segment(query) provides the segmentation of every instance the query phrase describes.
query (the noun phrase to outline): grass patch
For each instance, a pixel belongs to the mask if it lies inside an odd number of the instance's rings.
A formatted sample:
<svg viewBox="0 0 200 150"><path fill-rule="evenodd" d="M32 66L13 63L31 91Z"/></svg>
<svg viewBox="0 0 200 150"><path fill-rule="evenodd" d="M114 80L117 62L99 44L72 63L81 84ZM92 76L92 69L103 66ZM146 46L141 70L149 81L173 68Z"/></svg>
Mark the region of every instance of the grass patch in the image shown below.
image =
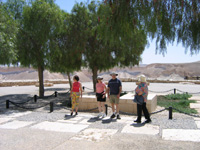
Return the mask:
<svg viewBox="0 0 200 150"><path fill-rule="evenodd" d="M189 100L187 99L191 97L191 95L185 94L169 94L171 95L162 96L158 96L158 100L157 104L162 107L169 108L171 105L174 108L175 108L186 113L195 114L197 114L198 113L196 109L190 108L190 103L196 103L196 101L194 100ZM175 113L176 111L173 108L173 110Z"/></svg>

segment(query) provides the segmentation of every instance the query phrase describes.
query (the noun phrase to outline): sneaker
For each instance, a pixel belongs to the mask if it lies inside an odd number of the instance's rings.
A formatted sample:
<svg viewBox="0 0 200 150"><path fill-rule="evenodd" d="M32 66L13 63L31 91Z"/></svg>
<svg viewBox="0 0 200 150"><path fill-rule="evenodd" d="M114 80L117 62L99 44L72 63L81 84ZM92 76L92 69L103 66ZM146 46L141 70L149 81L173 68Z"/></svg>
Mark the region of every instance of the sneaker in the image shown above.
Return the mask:
<svg viewBox="0 0 200 150"><path fill-rule="evenodd" d="M100 112L97 117L101 117L102 115Z"/></svg>
<svg viewBox="0 0 200 150"><path fill-rule="evenodd" d="M142 123L141 122L140 120L134 120L134 122L138 123Z"/></svg>
<svg viewBox="0 0 200 150"><path fill-rule="evenodd" d="M120 115L118 113L117 118L117 119L121 119Z"/></svg>
<svg viewBox="0 0 200 150"><path fill-rule="evenodd" d="M103 118L107 117L106 116L105 112L102 117Z"/></svg>
<svg viewBox="0 0 200 150"><path fill-rule="evenodd" d="M151 121L151 119L148 119L144 122L146 123L150 123Z"/></svg>
<svg viewBox="0 0 200 150"><path fill-rule="evenodd" d="M78 115L78 112L76 112L75 115Z"/></svg>
<svg viewBox="0 0 200 150"><path fill-rule="evenodd" d="M115 118L115 114L111 114L113 115L109 118Z"/></svg>

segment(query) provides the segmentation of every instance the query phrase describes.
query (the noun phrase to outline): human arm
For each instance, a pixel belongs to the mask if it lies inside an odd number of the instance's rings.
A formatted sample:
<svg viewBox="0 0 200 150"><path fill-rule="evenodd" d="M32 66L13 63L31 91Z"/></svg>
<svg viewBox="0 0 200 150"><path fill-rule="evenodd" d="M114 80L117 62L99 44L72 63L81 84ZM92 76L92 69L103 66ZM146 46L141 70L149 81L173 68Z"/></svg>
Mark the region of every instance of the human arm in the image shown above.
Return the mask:
<svg viewBox="0 0 200 150"><path fill-rule="evenodd" d="M70 91L70 98L72 95L73 85L72 83L72 87Z"/></svg>
<svg viewBox="0 0 200 150"><path fill-rule="evenodd" d="M111 96L109 95L110 93L110 87L107 87L107 92L108 98Z"/></svg>
<svg viewBox="0 0 200 150"><path fill-rule="evenodd" d="M116 96L119 98L122 91L122 86L120 86L119 89L119 94Z"/></svg>
<svg viewBox="0 0 200 150"><path fill-rule="evenodd" d="M82 84L80 82L80 91L81 95L80 95L82 99L82 92L83 92L82 88Z"/></svg>

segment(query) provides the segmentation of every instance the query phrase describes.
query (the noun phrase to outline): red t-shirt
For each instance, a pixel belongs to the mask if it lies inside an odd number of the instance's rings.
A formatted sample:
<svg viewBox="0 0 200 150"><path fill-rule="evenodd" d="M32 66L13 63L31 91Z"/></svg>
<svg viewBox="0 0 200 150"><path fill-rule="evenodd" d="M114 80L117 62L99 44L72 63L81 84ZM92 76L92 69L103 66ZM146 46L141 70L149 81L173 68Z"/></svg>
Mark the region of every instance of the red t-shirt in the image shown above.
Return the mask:
<svg viewBox="0 0 200 150"><path fill-rule="evenodd" d="M75 82L74 81L73 86L72 92L79 92L80 88L80 82Z"/></svg>

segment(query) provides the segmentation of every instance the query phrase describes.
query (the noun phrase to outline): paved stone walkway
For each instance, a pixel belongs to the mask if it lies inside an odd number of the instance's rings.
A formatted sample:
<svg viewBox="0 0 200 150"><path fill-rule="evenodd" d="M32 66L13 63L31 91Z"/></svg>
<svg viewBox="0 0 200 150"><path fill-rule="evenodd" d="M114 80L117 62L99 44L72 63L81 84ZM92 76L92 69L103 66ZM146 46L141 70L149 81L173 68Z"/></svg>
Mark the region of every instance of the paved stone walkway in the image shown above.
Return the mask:
<svg viewBox="0 0 200 150"><path fill-rule="evenodd" d="M191 129L166 129L160 130L159 126L154 125L150 124L137 124L133 123L133 117L126 116L122 116L122 120L110 119L109 117L103 118L98 118L93 114L81 113L77 116L71 116L63 114L63 118L55 121L51 121L43 119L41 122L35 121L21 121L20 118L25 117L31 116L34 112L26 111L28 112L9 111L5 114L0 116L0 131L4 129L11 130L15 130L25 128L29 130L42 130L54 132L71 133L76 133L69 139L74 140L100 141L104 139L111 139L113 135L118 133L129 134L136 134L158 136L164 140L187 141L200 142L200 118L194 118L196 124L198 129L197 130Z"/></svg>

